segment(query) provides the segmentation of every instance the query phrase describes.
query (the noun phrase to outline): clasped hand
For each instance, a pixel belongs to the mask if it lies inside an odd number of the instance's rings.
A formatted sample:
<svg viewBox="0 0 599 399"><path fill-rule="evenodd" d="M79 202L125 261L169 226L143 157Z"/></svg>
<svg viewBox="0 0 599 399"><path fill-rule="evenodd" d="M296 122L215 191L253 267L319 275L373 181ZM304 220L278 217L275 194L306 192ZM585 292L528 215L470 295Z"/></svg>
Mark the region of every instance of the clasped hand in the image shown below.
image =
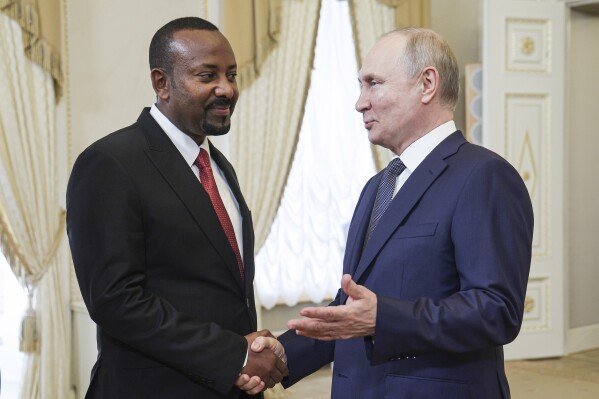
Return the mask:
<svg viewBox="0 0 599 399"><path fill-rule="evenodd" d="M286 364L287 359L282 344L267 330L262 330L245 336L249 346L247 363L242 369L240 375L236 381L235 385L249 394L254 395L268 388L271 388L282 380L289 373Z"/></svg>
<svg viewBox="0 0 599 399"><path fill-rule="evenodd" d="M377 302L377 295L365 287L357 284L353 281L350 275L346 274L342 277L341 286L344 292L349 296L345 305L321 307L310 307L302 309L299 314L305 318L290 320L287 324L288 328L295 329L297 334L308 337L323 340L348 339L374 335L376 322ZM286 357L283 345L270 334L266 335L262 334L250 344L250 354L263 351L267 349L278 356L280 360L286 363ZM259 376L248 376L242 368L242 373L236 382L236 386L252 395L274 386L277 381L270 380L265 384L265 380L261 380Z"/></svg>

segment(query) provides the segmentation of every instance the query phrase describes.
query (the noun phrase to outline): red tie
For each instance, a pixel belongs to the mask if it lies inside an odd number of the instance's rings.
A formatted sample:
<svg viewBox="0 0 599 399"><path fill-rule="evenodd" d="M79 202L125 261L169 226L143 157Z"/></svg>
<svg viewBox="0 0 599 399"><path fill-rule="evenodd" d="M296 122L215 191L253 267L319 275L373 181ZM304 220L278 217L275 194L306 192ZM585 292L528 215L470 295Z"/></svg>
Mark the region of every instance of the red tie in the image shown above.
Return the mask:
<svg viewBox="0 0 599 399"><path fill-rule="evenodd" d="M225 233L236 257L242 281L244 278L244 273L243 264L235 234L231 221L220 195L215 181L211 167L209 155L205 149L201 147L199 155L194 163L198 165L201 183L208 194Z"/></svg>

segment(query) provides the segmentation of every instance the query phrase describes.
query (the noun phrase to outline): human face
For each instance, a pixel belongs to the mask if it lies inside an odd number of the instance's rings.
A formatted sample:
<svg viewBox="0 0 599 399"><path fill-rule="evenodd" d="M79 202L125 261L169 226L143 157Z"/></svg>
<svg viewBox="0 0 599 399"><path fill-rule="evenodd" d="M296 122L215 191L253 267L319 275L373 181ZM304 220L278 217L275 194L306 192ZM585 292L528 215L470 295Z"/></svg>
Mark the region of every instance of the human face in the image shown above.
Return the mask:
<svg viewBox="0 0 599 399"><path fill-rule="evenodd" d="M174 125L186 134L193 138L196 142L201 143L206 135L225 135L230 129L231 117L239 95L236 81L237 67L234 54L226 38L219 31L193 30L183 30L174 33L171 48L174 54L174 61L171 76L165 77L169 81L166 85L164 96L159 95L159 107Z"/></svg>
<svg viewBox="0 0 599 399"><path fill-rule="evenodd" d="M371 142L389 149L399 155L413 142L421 135L418 122L422 108L421 96L422 92L418 78L410 78L405 72L400 58L406 43L406 37L399 35L389 35L379 40L367 55L359 74L361 92L355 107L357 111L363 114L364 126L368 132L368 137Z"/></svg>

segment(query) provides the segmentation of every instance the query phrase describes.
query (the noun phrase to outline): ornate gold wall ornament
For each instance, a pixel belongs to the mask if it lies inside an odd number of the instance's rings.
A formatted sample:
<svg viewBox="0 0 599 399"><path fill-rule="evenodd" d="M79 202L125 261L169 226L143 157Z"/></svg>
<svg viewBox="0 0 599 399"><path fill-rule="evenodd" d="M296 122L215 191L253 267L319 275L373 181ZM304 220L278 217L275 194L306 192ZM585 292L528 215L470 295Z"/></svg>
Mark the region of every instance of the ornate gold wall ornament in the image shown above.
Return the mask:
<svg viewBox="0 0 599 399"><path fill-rule="evenodd" d="M524 136L521 146L517 168L521 171L521 175L524 181L526 182L531 196L535 195L537 179L537 169L538 169L534 154L534 150L533 148L529 130L526 130ZM532 179L532 181L528 180Z"/></svg>
<svg viewBox="0 0 599 399"><path fill-rule="evenodd" d="M506 71L533 73L546 73L551 72L552 46L552 27L551 20L545 19L513 18L507 18L505 34L506 42Z"/></svg>
<svg viewBox="0 0 599 399"><path fill-rule="evenodd" d="M535 41L531 38L527 36L521 39L521 45L520 47L523 54L529 55L533 53L535 49Z"/></svg>
<svg viewBox="0 0 599 399"><path fill-rule="evenodd" d="M527 295L525 298L524 307L524 313L528 313L532 312L535 306L535 302L533 298Z"/></svg>

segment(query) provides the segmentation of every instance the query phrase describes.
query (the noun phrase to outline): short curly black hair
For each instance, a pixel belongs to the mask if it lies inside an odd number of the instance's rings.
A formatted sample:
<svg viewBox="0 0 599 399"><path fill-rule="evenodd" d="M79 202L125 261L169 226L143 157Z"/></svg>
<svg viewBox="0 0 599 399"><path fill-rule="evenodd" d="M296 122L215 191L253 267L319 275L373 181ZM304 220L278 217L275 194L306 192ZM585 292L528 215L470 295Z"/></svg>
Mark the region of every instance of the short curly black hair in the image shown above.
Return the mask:
<svg viewBox="0 0 599 399"><path fill-rule="evenodd" d="M184 17L170 21L159 29L154 35L151 41L149 49L149 61L150 69L159 68L165 70L168 75L172 74L174 60L170 45L173 37L173 33L183 30L196 30L219 31L215 25L208 21L198 17Z"/></svg>

